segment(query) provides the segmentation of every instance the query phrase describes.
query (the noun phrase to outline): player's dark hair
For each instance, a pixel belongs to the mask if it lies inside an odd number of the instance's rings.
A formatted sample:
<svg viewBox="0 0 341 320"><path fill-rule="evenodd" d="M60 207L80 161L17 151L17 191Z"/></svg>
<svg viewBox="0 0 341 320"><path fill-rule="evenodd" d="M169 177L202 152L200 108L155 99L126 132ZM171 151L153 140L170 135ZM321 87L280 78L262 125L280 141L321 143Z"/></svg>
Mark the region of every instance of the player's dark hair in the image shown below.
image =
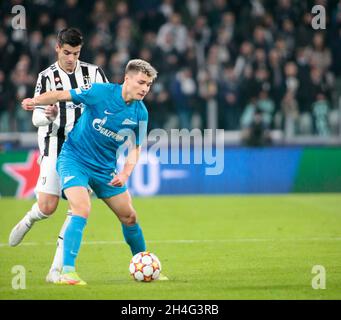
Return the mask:
<svg viewBox="0 0 341 320"><path fill-rule="evenodd" d="M63 46L65 44L67 44L73 47L80 46L78 45L83 45L83 37L81 33L78 29L72 28L64 28L66 29L62 29L58 34L57 39L57 44L58 42L59 46Z"/></svg>

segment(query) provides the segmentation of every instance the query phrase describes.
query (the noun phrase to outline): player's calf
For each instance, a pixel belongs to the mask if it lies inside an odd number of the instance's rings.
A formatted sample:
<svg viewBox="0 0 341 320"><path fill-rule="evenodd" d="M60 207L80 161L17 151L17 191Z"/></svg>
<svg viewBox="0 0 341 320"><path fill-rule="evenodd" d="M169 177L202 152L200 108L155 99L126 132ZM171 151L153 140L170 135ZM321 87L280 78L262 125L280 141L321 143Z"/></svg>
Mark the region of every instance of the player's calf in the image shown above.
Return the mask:
<svg viewBox="0 0 341 320"><path fill-rule="evenodd" d="M146 246L142 230L139 224L137 223L136 223L132 225L126 225L122 223L122 229L125 240L130 247L132 254L134 255L140 252L146 251Z"/></svg>

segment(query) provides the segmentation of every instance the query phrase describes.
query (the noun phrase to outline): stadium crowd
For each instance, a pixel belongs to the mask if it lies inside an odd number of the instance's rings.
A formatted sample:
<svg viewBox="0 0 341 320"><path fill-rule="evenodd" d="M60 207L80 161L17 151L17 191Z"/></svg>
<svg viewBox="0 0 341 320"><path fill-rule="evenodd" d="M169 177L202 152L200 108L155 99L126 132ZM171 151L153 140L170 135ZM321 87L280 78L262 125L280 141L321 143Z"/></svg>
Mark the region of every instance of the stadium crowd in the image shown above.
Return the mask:
<svg viewBox="0 0 341 320"><path fill-rule="evenodd" d="M139 57L152 63L159 72L159 76L145 100L150 112L150 128L207 128L207 110L212 100L216 101L218 109L218 127L227 130L243 130L246 137L250 129L281 129L287 137L303 134L315 134L325 136L339 134L338 102L341 94L341 1L263 0L214 0L210 1L188 0L154 0L142 1L66 0L11 0L0 3L0 132L23 131L34 131L31 121L31 115L20 108L20 99L33 95L37 74L55 61L55 42L58 31L68 26L78 27L83 33L85 41L81 54L81 60L99 65L110 81L121 82L122 69L130 58ZM327 15L327 25L325 30L313 30L311 23L314 16L311 11L315 4L324 5ZM12 26L12 7L18 4L26 8L26 30L15 30Z"/></svg>

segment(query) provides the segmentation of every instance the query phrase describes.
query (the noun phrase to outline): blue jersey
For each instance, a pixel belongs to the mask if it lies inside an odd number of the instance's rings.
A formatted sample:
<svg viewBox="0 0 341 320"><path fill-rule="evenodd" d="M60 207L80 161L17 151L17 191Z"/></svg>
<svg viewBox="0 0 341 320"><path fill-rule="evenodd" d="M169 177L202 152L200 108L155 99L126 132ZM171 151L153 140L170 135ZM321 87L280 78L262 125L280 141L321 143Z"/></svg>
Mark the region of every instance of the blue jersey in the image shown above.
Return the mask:
<svg viewBox="0 0 341 320"><path fill-rule="evenodd" d="M63 146L62 155L68 155L93 168L99 170L112 170L116 167L117 155L117 150L127 139L132 138L132 140L137 146L141 144L146 134L147 129L148 115L147 109L142 101L134 101L127 105L122 96L122 85L109 83L102 84L98 83L94 83L88 88L79 88L70 90L72 101L76 104L82 103L85 109L78 122L69 135Z"/></svg>

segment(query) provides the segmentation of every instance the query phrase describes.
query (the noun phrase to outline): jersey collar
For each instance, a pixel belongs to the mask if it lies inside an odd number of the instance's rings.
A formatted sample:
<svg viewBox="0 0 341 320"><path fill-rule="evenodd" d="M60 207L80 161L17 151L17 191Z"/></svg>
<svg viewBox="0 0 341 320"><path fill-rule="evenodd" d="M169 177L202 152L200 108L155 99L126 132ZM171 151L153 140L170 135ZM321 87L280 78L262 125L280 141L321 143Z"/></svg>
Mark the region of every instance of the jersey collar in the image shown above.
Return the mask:
<svg viewBox="0 0 341 320"><path fill-rule="evenodd" d="M78 71L80 67L80 62L78 59L76 62L76 66L74 72L70 73L68 73L62 69L59 65L58 61L56 61L55 65L59 71L60 71L68 75L70 75L78 72Z"/></svg>

